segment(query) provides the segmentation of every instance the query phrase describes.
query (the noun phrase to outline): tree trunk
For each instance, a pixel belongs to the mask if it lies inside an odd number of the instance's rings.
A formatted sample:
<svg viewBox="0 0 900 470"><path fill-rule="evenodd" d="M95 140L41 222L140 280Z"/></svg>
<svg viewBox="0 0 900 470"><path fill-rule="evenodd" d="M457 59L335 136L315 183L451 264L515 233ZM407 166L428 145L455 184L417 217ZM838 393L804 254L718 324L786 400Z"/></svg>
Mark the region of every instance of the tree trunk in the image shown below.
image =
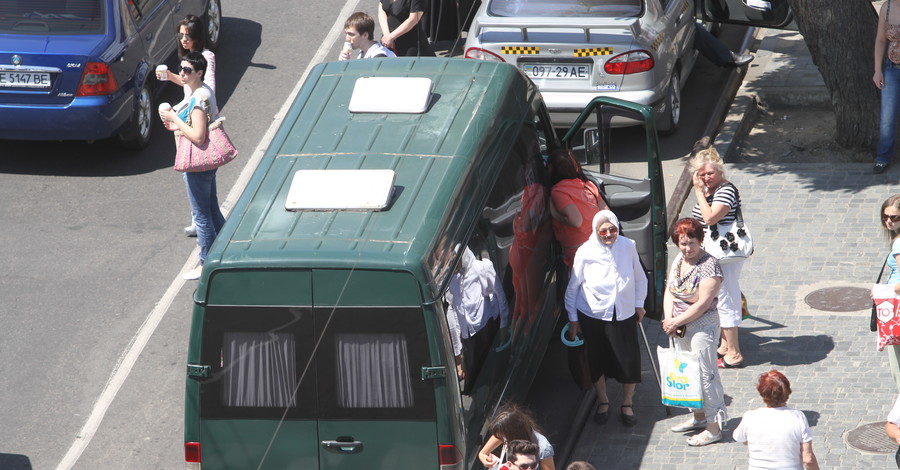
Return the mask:
<svg viewBox="0 0 900 470"><path fill-rule="evenodd" d="M836 143L847 148L874 148L878 138L880 95L872 80L874 72L873 66L874 46L878 20L877 12L870 1L850 0L788 0L801 33L830 93L836 120Z"/></svg>

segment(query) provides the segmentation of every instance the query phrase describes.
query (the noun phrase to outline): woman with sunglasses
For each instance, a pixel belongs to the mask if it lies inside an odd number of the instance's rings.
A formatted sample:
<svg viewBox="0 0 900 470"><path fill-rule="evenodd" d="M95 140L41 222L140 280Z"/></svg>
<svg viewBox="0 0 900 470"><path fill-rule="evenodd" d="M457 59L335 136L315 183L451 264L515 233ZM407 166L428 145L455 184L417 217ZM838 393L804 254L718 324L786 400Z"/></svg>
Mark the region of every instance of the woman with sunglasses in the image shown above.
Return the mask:
<svg viewBox="0 0 900 470"><path fill-rule="evenodd" d="M900 195L893 195L883 202L880 212L883 232L886 238L891 244L890 252L886 261L889 271L886 284L893 285L895 291L900 295L900 270L898 270L898 260L900 260ZM894 345L885 347L888 352L890 366L892 375L899 390L900 390L900 346Z"/></svg>
<svg viewBox="0 0 900 470"><path fill-rule="evenodd" d="M663 302L664 319L662 323L663 331L674 339L674 345L678 350L695 352L699 360L704 408L693 410L693 416L685 422L670 428L674 432L702 431L688 439L689 446L704 446L722 440L722 428L727 421L723 386L717 368L715 349L719 341L720 331L719 316L717 310L717 299L723 276L718 260L703 250L704 229L696 219L684 218L676 222L671 238L679 250L670 270Z"/></svg>
<svg viewBox="0 0 900 470"><path fill-rule="evenodd" d="M636 424L632 401L636 386L641 380L641 358L636 327L646 313L643 307L647 292L648 283L633 240L619 235L619 221L610 210L601 210L594 217L592 223L593 231L589 239L576 252L572 272L565 294L565 305L569 322L569 340L581 335L586 345L590 375L597 394L598 406L593 419L599 424L605 424L609 416L609 401L606 388L606 378L613 378L623 385L623 399L620 410L622 423L629 427Z"/></svg>
<svg viewBox="0 0 900 470"><path fill-rule="evenodd" d="M206 29L201 19L194 15L189 15L179 22L179 31L177 35L178 56L181 60L188 52L200 52L203 56L207 63L207 69L204 76L204 82L215 94L216 86L215 78L216 62L215 54L206 47ZM184 88L185 99L190 95L191 91L178 74L167 74L167 77L161 77L158 73L158 78L170 81Z"/></svg>
<svg viewBox="0 0 900 470"><path fill-rule="evenodd" d="M181 59L180 80L191 89L190 97L173 108L160 111L160 116L167 129L181 132L194 145L201 145L208 139L208 127L210 120L216 120L219 112L214 94L208 85L204 84L203 79L207 64L202 54L198 52L190 52ZM225 219L219 208L216 191L216 169L198 172L185 172L184 177L193 217L197 225L197 235L200 248L200 265L182 276L189 281L199 279L204 261L211 245L224 223Z"/></svg>
<svg viewBox="0 0 900 470"><path fill-rule="evenodd" d="M189 15L179 22L179 32L177 36L178 56L181 60L188 52L200 52L207 61L207 67L204 76L204 82L214 94L216 89L215 75L216 69L216 61L215 54L206 47L206 29L201 19L194 15ZM192 91L183 81L179 74L168 73L164 77L157 71L157 78L161 80L167 80L183 87L185 100L189 97ZM191 225L184 227L183 232L190 237L197 236L196 221L192 218Z"/></svg>
<svg viewBox="0 0 900 470"><path fill-rule="evenodd" d="M737 188L725 178L723 161L714 148L708 148L699 152L691 159L690 164L693 171L693 183L697 202L692 210L692 217L708 228L718 224L730 224L735 221L737 212L741 207L741 202ZM733 368L742 367L744 359L741 352L739 341L739 327L742 321L742 301L739 281L744 261L737 260L721 265L723 276L721 289L718 298L718 313L722 330L721 342L717 350L719 368Z"/></svg>

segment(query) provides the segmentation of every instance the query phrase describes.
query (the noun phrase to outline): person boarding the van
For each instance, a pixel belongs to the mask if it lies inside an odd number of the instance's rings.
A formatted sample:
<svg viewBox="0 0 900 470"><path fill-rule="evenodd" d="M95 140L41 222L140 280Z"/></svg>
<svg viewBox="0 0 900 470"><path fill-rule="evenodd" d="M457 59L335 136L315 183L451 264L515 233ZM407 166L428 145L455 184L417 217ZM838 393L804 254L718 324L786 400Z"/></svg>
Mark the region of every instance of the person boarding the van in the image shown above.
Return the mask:
<svg viewBox="0 0 900 470"><path fill-rule="evenodd" d="M457 371L460 378L465 378L465 383L462 393L466 395L470 394L478 374L499 328L505 329L508 325L508 306L506 297L492 262L487 259L479 260L467 246L462 253L459 270L453 274L445 298L447 305L447 320L450 327L454 353L457 359Z"/></svg>
<svg viewBox="0 0 900 470"><path fill-rule="evenodd" d="M386 57L396 57L395 53L377 41L373 40L375 24L373 18L363 12L355 12L344 22L345 41L350 44L351 49L344 49L339 56L339 60L349 60L351 57L351 51L356 49L360 50L358 58L362 59Z"/></svg>

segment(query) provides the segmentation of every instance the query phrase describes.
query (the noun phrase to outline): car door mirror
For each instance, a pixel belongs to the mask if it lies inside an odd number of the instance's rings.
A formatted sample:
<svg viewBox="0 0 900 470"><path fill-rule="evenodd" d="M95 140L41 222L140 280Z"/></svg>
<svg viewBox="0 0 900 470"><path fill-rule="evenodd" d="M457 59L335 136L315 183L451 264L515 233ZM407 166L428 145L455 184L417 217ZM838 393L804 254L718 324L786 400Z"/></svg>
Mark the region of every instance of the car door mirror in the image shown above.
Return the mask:
<svg viewBox="0 0 900 470"><path fill-rule="evenodd" d="M703 0L699 5L704 21L745 25L778 29L798 30L797 25L794 21L793 14L787 0Z"/></svg>

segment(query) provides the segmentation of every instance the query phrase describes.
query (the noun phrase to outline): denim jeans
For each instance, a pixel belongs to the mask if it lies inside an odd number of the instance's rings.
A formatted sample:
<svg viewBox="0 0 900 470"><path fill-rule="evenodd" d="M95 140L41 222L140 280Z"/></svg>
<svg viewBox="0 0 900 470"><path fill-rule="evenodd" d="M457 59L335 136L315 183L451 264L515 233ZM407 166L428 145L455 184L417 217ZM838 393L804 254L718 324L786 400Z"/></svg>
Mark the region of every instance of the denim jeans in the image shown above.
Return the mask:
<svg viewBox="0 0 900 470"><path fill-rule="evenodd" d="M186 172L184 178L193 215L197 228L197 236L200 247L200 263L204 263L210 247L212 243L224 224L225 219L220 210L217 198L216 181L216 169L204 172Z"/></svg>
<svg viewBox="0 0 900 470"><path fill-rule="evenodd" d="M884 85L881 92L880 133L876 156L876 162L891 163L896 135L896 123L897 115L900 110L900 67L885 59L883 66Z"/></svg>

